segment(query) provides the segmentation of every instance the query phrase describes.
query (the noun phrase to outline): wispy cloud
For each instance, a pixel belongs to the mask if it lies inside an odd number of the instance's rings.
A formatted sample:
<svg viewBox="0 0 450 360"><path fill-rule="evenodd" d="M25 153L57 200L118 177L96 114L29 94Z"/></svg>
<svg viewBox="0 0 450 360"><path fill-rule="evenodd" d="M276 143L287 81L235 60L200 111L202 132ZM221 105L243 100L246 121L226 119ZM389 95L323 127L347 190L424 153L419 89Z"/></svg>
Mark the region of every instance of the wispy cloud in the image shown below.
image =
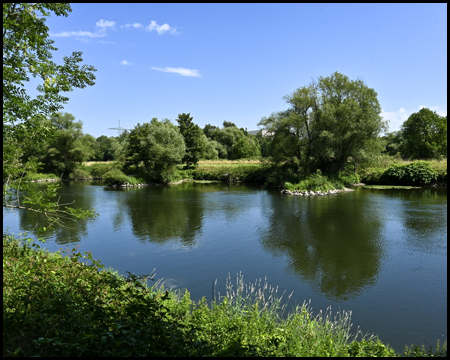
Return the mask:
<svg viewBox="0 0 450 360"><path fill-rule="evenodd" d="M149 25L145 27L140 23L137 22L132 24L126 24L119 27L121 28L125 28L144 29L150 32L152 31L156 31L159 35L161 35L168 32L169 33L176 35L180 33L177 29L171 26L166 23L162 25L159 25L156 21L152 20Z"/></svg>
<svg viewBox="0 0 450 360"><path fill-rule="evenodd" d="M168 67L162 68L152 67L153 70L161 71L163 72L176 73L183 76L197 77L201 77L201 76L197 70L182 68L183 67L175 68Z"/></svg>
<svg viewBox="0 0 450 360"><path fill-rule="evenodd" d="M400 130L402 125L409 117L412 114L419 111L420 109L425 107L433 111L442 116L447 116L447 111L437 106L430 107L428 106L421 105L417 108L413 108L409 109L401 108L397 111L392 111L390 112L386 111L382 111L381 115L385 120L389 120L389 132L396 131Z"/></svg>
<svg viewBox="0 0 450 360"><path fill-rule="evenodd" d="M107 44L115 44L115 42L113 41L109 41L99 40L100 43Z"/></svg>
<svg viewBox="0 0 450 360"><path fill-rule="evenodd" d="M96 24L97 30L96 32L84 31L66 31L59 33L51 33L51 36L60 37L70 37L74 36L83 37L89 37L93 38L100 37L105 37L106 35L106 29L108 28L112 28L116 25L114 21L109 21L102 19L100 19Z"/></svg>
<svg viewBox="0 0 450 360"><path fill-rule="evenodd" d="M123 28L132 28L130 27L137 29L137 28L141 28L145 27L141 24L139 23L136 23L132 24L127 24L120 27Z"/></svg>
<svg viewBox="0 0 450 360"><path fill-rule="evenodd" d="M106 36L106 33L94 33L87 31L65 31L60 33L56 33L50 34L53 36L58 37L62 37L81 36L94 38L97 37L102 37Z"/></svg>
<svg viewBox="0 0 450 360"><path fill-rule="evenodd" d="M132 65L132 63L131 63L124 59L124 60L120 62L122 65Z"/></svg>

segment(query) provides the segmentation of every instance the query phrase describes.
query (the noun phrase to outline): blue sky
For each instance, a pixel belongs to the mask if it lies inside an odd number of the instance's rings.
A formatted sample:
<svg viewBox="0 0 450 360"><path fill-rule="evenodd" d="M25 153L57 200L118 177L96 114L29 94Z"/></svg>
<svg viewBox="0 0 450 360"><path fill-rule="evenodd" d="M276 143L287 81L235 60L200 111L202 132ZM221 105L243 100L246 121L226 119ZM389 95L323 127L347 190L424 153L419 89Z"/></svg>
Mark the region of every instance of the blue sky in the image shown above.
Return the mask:
<svg viewBox="0 0 450 360"><path fill-rule="evenodd" d="M148 122L154 117L175 120L180 113L190 113L195 123L202 127L207 123L221 127L224 120L231 121L242 127L254 130L262 117L289 108L282 97L320 76L328 76L337 71L353 79L360 78L377 92L384 118L390 120L390 131L398 130L404 120L424 106L446 116L447 108L447 4L72 4L72 11L67 18L52 15L47 21L51 36L59 50L53 56L57 63L74 51L82 51L84 63L96 66L96 85L83 89L77 89L68 95L70 99L64 110L83 122L84 132L96 136L117 136L117 131L107 129L119 126L131 129L138 123Z"/></svg>

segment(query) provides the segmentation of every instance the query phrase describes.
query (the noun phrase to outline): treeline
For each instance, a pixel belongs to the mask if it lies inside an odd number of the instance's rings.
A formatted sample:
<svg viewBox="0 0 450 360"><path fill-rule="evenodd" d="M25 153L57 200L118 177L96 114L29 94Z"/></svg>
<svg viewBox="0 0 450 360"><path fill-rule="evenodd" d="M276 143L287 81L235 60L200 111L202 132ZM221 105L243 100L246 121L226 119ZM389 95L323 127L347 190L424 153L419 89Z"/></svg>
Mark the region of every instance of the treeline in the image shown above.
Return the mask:
<svg viewBox="0 0 450 360"><path fill-rule="evenodd" d="M96 138L83 132L82 123L71 114L58 112L47 118L40 117L39 123L49 129L47 136L41 136L38 141L22 142L23 159L27 161L31 159L42 164L43 172L68 177L86 161L116 161L121 169L110 175L115 178L130 174L136 174L142 178L165 182L181 179L180 170L188 170L203 160L255 158L266 159L271 163L280 165L276 174L268 174L272 179L268 182L282 186L286 182L297 183L310 175L319 173L334 176L357 175L359 170L375 166L381 157L391 156L406 159L441 159L447 156L447 118L425 108L411 115L399 131L382 135L388 129L387 122L382 119L376 92L359 80L354 81L337 72L328 77L319 77L318 81L302 87L284 97L289 106L287 110L273 113L258 123L262 129L256 136L228 121L224 121L221 127L209 124L200 129L188 112L179 114L175 124L168 119L159 120L155 118L115 137L100 136ZM86 176L80 169L78 177Z"/></svg>

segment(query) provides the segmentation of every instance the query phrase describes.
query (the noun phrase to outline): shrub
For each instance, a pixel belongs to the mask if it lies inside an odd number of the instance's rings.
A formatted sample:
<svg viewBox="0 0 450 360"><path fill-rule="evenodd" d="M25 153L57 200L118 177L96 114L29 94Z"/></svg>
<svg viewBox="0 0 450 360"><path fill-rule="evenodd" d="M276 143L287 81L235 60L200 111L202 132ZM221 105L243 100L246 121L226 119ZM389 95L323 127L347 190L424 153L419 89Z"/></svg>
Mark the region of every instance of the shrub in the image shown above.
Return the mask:
<svg viewBox="0 0 450 360"><path fill-rule="evenodd" d="M86 179L91 178L91 175L85 170L81 168L76 168L70 173L69 178L72 179Z"/></svg>
<svg viewBox="0 0 450 360"><path fill-rule="evenodd" d="M113 169L104 174L103 179L107 185L117 185L130 184L135 185L133 184L137 183L135 179L124 174L121 170L117 169Z"/></svg>
<svg viewBox="0 0 450 360"><path fill-rule="evenodd" d="M379 180L385 184L402 185L421 185L428 184L432 181L437 179L437 172L431 168L431 164L427 162L423 161L418 161L403 165L393 165L386 170L383 174Z"/></svg>
<svg viewBox="0 0 450 360"><path fill-rule="evenodd" d="M95 163L89 166L90 170L91 176L95 178L103 178L105 174L111 170L116 169L118 169L118 165L115 163Z"/></svg>

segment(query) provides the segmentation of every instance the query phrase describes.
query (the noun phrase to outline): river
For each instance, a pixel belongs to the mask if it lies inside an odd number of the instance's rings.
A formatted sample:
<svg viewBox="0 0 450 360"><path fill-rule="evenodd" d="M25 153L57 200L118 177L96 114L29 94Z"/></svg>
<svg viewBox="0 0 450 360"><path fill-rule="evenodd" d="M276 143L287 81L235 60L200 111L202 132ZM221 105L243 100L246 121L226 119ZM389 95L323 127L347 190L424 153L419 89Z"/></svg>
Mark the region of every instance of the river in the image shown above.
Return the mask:
<svg viewBox="0 0 450 360"><path fill-rule="evenodd" d="M411 343L435 345L437 339L447 340L447 189L379 190L366 190L358 188L354 191L330 196L306 197L281 195L279 191L270 191L242 184L208 183L184 183L180 185L125 189L112 189L97 181L64 182L60 190L61 203L75 200L75 206L85 209L94 208L100 215L92 220L78 222L73 229L59 228L47 232L45 247L52 251L80 246L79 251L90 251L107 267L112 267L122 273L148 274L156 268L156 278L164 278L166 287L190 290L192 300L211 299L213 281L217 279L216 291L225 294L225 279L230 275L233 280L240 271L247 283L266 277L269 284L278 287L278 294L294 292L289 304L300 304L310 300L315 313L330 306L333 312L340 310L352 310L352 323L360 326L363 332L372 332L399 351ZM31 212L4 210L4 228L15 234L25 230L32 233L41 216Z"/></svg>

